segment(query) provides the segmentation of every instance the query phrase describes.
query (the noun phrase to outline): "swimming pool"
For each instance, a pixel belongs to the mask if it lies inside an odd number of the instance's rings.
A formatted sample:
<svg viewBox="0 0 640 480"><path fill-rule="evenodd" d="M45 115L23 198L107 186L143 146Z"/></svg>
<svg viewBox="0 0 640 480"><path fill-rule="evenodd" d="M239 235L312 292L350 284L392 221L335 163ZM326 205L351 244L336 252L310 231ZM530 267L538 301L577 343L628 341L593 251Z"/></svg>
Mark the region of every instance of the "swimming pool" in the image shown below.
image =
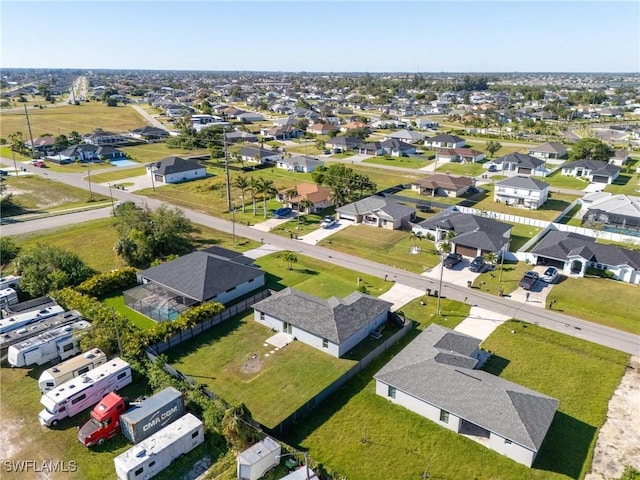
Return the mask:
<svg viewBox="0 0 640 480"><path fill-rule="evenodd" d="M118 167L134 165L135 165L139 164L137 162L126 159L122 159L124 160L112 160L110 161L110 165Z"/></svg>

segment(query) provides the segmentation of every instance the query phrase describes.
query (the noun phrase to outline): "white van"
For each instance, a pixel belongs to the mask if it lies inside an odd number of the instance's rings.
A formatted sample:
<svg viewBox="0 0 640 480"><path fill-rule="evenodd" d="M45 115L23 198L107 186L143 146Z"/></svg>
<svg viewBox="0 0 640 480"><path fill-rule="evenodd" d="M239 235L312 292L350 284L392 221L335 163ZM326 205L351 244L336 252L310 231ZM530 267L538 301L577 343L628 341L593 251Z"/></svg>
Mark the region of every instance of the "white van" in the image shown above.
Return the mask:
<svg viewBox="0 0 640 480"><path fill-rule="evenodd" d="M43 394L68 381L76 377L84 374L100 365L106 363L107 357L101 350L96 348L77 356L67 360L44 371L40 376L38 382L40 389Z"/></svg>

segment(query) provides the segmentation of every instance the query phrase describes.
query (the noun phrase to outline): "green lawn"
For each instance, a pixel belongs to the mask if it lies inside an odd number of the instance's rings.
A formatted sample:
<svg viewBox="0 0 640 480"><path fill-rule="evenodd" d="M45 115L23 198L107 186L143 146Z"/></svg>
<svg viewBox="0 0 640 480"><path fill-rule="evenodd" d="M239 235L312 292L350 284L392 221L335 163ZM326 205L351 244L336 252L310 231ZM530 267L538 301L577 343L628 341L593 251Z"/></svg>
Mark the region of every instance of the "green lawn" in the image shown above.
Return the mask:
<svg viewBox="0 0 640 480"><path fill-rule="evenodd" d="M582 222L581 218L576 218L577 213L581 210L582 206L580 203L575 204L562 218L558 220L558 224L559 223L577 226L581 226Z"/></svg>
<svg viewBox="0 0 640 480"><path fill-rule="evenodd" d="M399 268L416 273L421 273L439 263L439 257L435 251L434 243L425 239L416 241L416 245L421 248L421 253L411 255L410 250L414 243L409 232L397 230L390 230L361 225L354 225L344 229L319 242L319 245L387 265Z"/></svg>
<svg viewBox="0 0 640 480"><path fill-rule="evenodd" d="M387 166L391 166L409 168L418 169L427 166L432 162L426 160L408 157L380 156L376 156L363 161L363 163L375 164Z"/></svg>
<svg viewBox="0 0 640 480"><path fill-rule="evenodd" d="M143 164L145 164L158 161L168 156L177 156L186 157L198 155L209 155L210 152L206 149L195 149L191 150L179 148L171 148L164 143L153 143L127 147L120 147L119 149L128 154L133 160Z"/></svg>
<svg viewBox="0 0 640 480"><path fill-rule="evenodd" d="M294 235L302 236L318 229L325 215L329 215L334 213L334 209L330 208L315 214L304 214L278 226L270 230L269 232L287 237Z"/></svg>
<svg viewBox="0 0 640 480"><path fill-rule="evenodd" d="M410 172L401 172L386 170L380 168L368 166L364 164L355 164L348 167L358 173L368 176L370 180L377 185L378 190L382 190L389 187L401 184L408 184L420 178L424 178L424 174L419 172L414 173Z"/></svg>
<svg viewBox="0 0 640 480"><path fill-rule="evenodd" d="M618 281L599 278L567 278L554 286L546 301L556 300L554 309L569 315L574 316L597 323L636 334L640 334L640 316L638 312L638 305L640 305L640 290L638 286Z"/></svg>
<svg viewBox="0 0 640 480"><path fill-rule="evenodd" d="M480 175L485 172L485 168L483 167L483 163L469 163L449 162L444 163L439 163L437 168L437 172L448 174L469 176L474 177Z"/></svg>
<svg viewBox="0 0 640 480"><path fill-rule="evenodd" d="M577 190L583 190L588 184L588 182L576 177L561 174L561 169L558 169L550 175L545 177L531 177L537 180L542 181L549 184L552 190L553 187L570 189Z"/></svg>
<svg viewBox="0 0 640 480"><path fill-rule="evenodd" d="M505 296L517 289L520 280L526 271L531 270L532 266L524 262L512 263L505 262L503 265L498 264L494 271L482 273L474 280L473 287L487 293L498 295L501 288ZM502 269L502 275L499 274Z"/></svg>
<svg viewBox="0 0 640 480"><path fill-rule="evenodd" d="M245 403L257 421L268 427L274 427L349 369L356 361L335 358L297 340L276 352L272 346L264 346L264 341L275 333L254 321L253 312L242 317L235 317L202 334L194 341L184 344L168 353L170 363L184 374L190 376L199 382L208 385L210 389L231 404ZM248 366L255 366L258 371L247 371Z"/></svg>
<svg viewBox="0 0 640 480"><path fill-rule="evenodd" d="M287 441L311 452L311 457L320 462L337 478L376 479L419 479L427 470L431 478L535 480L581 478L589 467L597 430L605 421L607 404L625 369L627 357L618 352L529 325L525 328L517 322L508 322L491 335L483 346L499 356L488 364L494 372L505 366L500 376L560 399L559 411L533 468L526 468L474 442L446 429L375 394L375 383L371 378L401 347L404 341L384 355L316 409L314 414L289 433ZM575 395L588 390L589 395Z"/></svg>
<svg viewBox="0 0 640 480"><path fill-rule="evenodd" d="M116 182L125 179L143 175L146 173L146 167L134 167L130 168L125 168L108 172L100 173L96 174L92 174L91 181L95 183L99 183ZM87 180L87 177L84 178Z"/></svg>
<svg viewBox="0 0 640 480"><path fill-rule="evenodd" d="M101 298L100 301L109 307L113 308L127 319L140 330L147 330L153 328L156 324L156 322L142 314L126 306L124 300L124 296L120 293L116 293L104 298Z"/></svg>
<svg viewBox="0 0 640 480"><path fill-rule="evenodd" d="M54 108L34 109L29 109L29 117L33 138L46 134L57 135L61 133L68 136L71 131L77 131L81 134L91 133L96 127L108 131L123 132L147 125L146 121L133 109L126 106L109 107L99 102L91 102L78 105L66 105ZM28 136L25 126L25 117L23 111L4 112L0 111L1 136L5 138L14 132L21 131L26 139Z"/></svg>
<svg viewBox="0 0 640 480"><path fill-rule="evenodd" d="M525 244L542 230L542 228L523 224L519 224L515 223L517 224L512 224L511 237L511 243L509 249L514 252L521 248Z"/></svg>
<svg viewBox="0 0 640 480"><path fill-rule="evenodd" d="M14 193L13 198L18 208L14 210L3 209L2 216L30 213L51 213L63 210L84 207L91 207L96 203L107 202L108 198L95 193L91 196L93 201L89 203L89 192L85 190L34 175L15 176L6 177L6 184L10 191Z"/></svg>
<svg viewBox="0 0 640 480"><path fill-rule="evenodd" d="M511 145L507 146L503 146L495 153L493 157L488 159L491 160L514 152L527 153L529 146L531 146L534 144L524 144L523 142L522 146L517 146ZM486 142L489 140L470 139L466 138L466 145L473 149L478 150L484 152L486 157L490 157L486 149ZM508 141L495 140L499 143L514 143L513 141Z"/></svg>
<svg viewBox="0 0 640 480"><path fill-rule="evenodd" d="M640 189L640 176L637 174L621 173L615 181L611 184L606 186L604 190L605 192L609 192L615 194L620 194L638 196Z"/></svg>

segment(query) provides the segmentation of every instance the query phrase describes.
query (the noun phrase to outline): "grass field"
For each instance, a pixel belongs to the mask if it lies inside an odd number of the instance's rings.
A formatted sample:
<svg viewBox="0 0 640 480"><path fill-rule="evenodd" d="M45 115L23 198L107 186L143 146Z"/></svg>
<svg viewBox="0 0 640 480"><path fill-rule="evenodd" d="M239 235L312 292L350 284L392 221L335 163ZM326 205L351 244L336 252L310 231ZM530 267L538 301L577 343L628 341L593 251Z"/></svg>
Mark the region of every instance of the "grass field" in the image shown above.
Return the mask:
<svg viewBox="0 0 640 480"><path fill-rule="evenodd" d="M487 293L498 295L501 288L505 296L518 288L518 284L525 272L531 269L531 265L524 262L512 263L505 262L503 265L498 264L494 271L482 273L474 280L473 287ZM499 275L502 269L502 276ZM502 280L500 283L500 276Z"/></svg>
<svg viewBox="0 0 640 480"><path fill-rule="evenodd" d="M521 224L512 224L511 237L511 242L509 247L510 251L514 252L521 248L527 242L536 235L543 229L541 228L528 225Z"/></svg>
<svg viewBox="0 0 640 480"><path fill-rule="evenodd" d="M67 135L72 131L77 131L81 134L89 134L97 127L107 131L122 132L147 125L146 121L133 109L126 106L109 107L99 102L91 102L78 105L66 105L53 108L35 109L29 109L29 118L33 137L49 134L56 135L63 134ZM19 131L23 132L23 138L28 138L28 132L25 125L25 117L24 112L4 112L0 111L0 125L2 125L0 135L5 138L12 133Z"/></svg>
<svg viewBox="0 0 640 480"><path fill-rule="evenodd" d="M387 265L399 268L416 273L423 273L427 268L431 268L439 263L439 258L435 251L433 243L425 239L416 241L416 246L421 247L421 253L411 255L410 250L414 243L409 232L397 230L389 230L360 225L354 225L344 229L319 242L319 245Z"/></svg>
<svg viewBox="0 0 640 480"><path fill-rule="evenodd" d="M425 478L423 473L428 472L430 478L535 480L581 478L590 463L597 430L605 421L607 403L624 371L627 357L618 352L532 326L525 327L517 322L509 322L497 329L482 346L499 356L488 363L493 373L504 367L500 376L559 399L561 405L534 467L529 469L399 406L394 405L376 394L372 377L402 346L394 347L321 405L310 418L300 424L288 437L288 441L310 451L312 457L336 474L333 478L352 478L372 480ZM575 395L587 391L590 395ZM594 383L593 378L603 379Z"/></svg>
<svg viewBox="0 0 640 480"><path fill-rule="evenodd" d="M152 328L157 324L153 320L126 306L124 300L124 296L120 293L116 293L100 299L100 301L107 306L112 308L126 318L140 330L147 330Z"/></svg>
<svg viewBox="0 0 640 480"><path fill-rule="evenodd" d="M117 182L117 181L134 177L144 175L146 172L146 167L132 167L130 168L125 168L102 173L92 174L91 177L91 181L95 183ZM87 180L86 176L84 180Z"/></svg>
<svg viewBox="0 0 640 480"><path fill-rule="evenodd" d="M537 180L542 181L549 184L552 191L553 187L577 190L583 190L589 183L576 177L561 174L561 169L558 169L550 175L545 177L531 177Z"/></svg>
<svg viewBox="0 0 640 480"><path fill-rule="evenodd" d="M178 148L171 148L164 143L155 143L151 144L145 144L127 147L120 147L119 149L131 156L131 159L140 163L145 164L158 161L168 156L173 156L188 157L200 155L208 155L211 153L206 149L193 149L193 150Z"/></svg>
<svg viewBox="0 0 640 480"><path fill-rule="evenodd" d="M640 317L638 313L638 305L640 305L640 290L638 286L618 281L599 278L567 278L553 287L547 299L547 305L551 299L555 300L554 310L600 324L640 335Z"/></svg>
<svg viewBox="0 0 640 480"><path fill-rule="evenodd" d="M414 158L406 157L382 156L376 156L363 161L364 164L375 164L387 166L402 167L407 168L418 169L427 166L432 162L426 160Z"/></svg>
<svg viewBox="0 0 640 480"><path fill-rule="evenodd" d="M34 175L7 177L6 182L9 192L13 192L13 199L18 208L14 210L3 209L2 216L30 213L51 213L62 210L91 206L96 203L106 202L109 198L94 193L92 197L93 201L89 203L89 192L85 190Z"/></svg>
<svg viewBox="0 0 640 480"><path fill-rule="evenodd" d="M483 167L483 163L470 163L448 162L443 163L439 163L436 171L440 173L456 175L461 175L474 177L480 175L485 172L485 168Z"/></svg>

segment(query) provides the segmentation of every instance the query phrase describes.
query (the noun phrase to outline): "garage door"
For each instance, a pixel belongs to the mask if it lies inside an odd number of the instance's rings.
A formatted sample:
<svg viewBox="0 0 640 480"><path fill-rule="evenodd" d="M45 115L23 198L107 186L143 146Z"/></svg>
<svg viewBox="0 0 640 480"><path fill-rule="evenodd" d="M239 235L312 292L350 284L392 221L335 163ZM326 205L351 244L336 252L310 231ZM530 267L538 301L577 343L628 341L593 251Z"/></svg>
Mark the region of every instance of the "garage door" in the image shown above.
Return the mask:
<svg viewBox="0 0 640 480"><path fill-rule="evenodd" d="M558 260L541 256L537 256L537 265L552 266L553 266L561 270L563 270L565 266L565 262Z"/></svg>
<svg viewBox="0 0 640 480"><path fill-rule="evenodd" d="M456 245L455 248L455 253L458 253L464 256L474 258L477 256L477 249L460 245Z"/></svg>
<svg viewBox="0 0 640 480"><path fill-rule="evenodd" d="M600 183L608 183L609 178L607 176L595 175L593 177L593 182Z"/></svg>
<svg viewBox="0 0 640 480"><path fill-rule="evenodd" d="M527 174L531 174L532 170L531 168L525 168L521 167L518 169L518 173Z"/></svg>

